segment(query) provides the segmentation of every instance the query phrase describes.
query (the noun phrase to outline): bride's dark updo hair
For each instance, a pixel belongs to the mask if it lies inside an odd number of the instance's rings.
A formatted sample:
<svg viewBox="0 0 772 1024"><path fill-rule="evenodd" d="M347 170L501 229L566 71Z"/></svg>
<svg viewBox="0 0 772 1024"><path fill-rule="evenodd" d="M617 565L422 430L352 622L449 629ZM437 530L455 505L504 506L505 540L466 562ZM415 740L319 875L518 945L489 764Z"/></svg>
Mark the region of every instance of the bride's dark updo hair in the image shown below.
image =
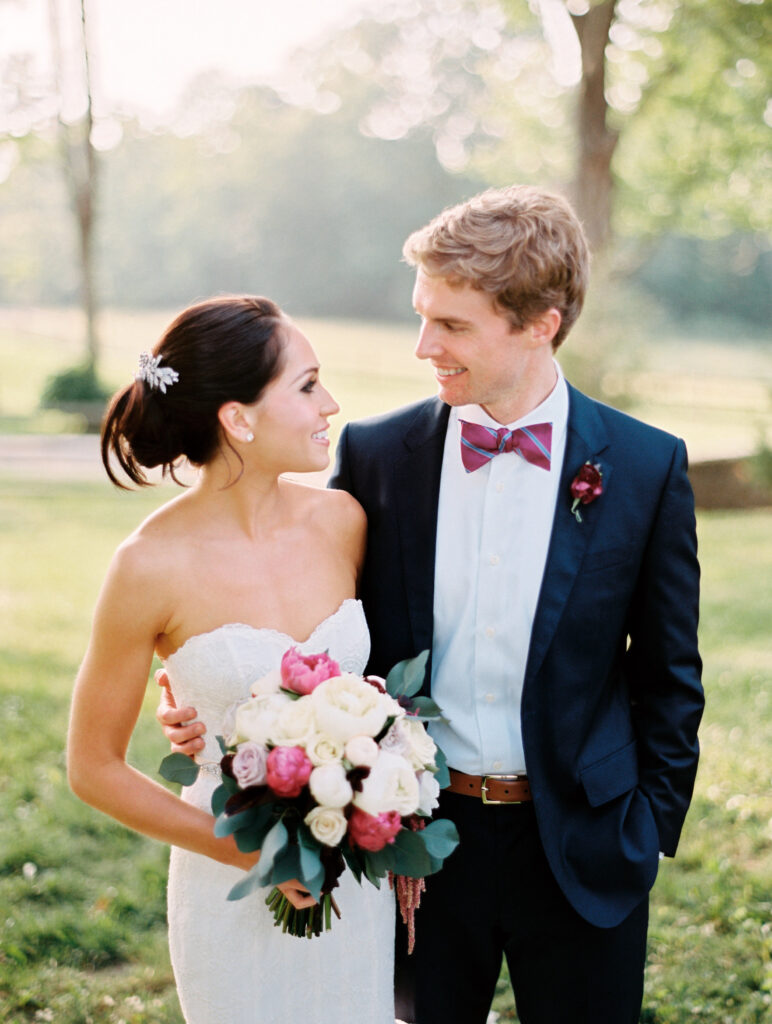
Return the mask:
<svg viewBox="0 0 772 1024"><path fill-rule="evenodd" d="M114 474L109 458L111 453L133 483L142 486L150 484L143 470L160 466L176 480L173 464L182 457L199 466L211 460L219 448L221 437L218 409L229 400L252 405L281 370L283 343L280 329L285 322L279 306L264 297L239 296L210 299L189 307L174 320L153 350L153 356L162 357L160 365L176 372L179 378L162 390L138 379L114 395L102 427L101 444L102 460L110 480L118 487L127 487Z"/></svg>

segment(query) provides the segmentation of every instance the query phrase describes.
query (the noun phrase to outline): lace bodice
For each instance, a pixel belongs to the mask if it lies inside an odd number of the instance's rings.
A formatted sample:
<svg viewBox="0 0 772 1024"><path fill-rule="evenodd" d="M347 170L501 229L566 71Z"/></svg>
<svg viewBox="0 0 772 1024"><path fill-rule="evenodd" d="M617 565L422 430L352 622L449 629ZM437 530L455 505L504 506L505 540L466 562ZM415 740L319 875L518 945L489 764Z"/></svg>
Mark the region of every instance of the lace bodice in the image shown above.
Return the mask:
<svg viewBox="0 0 772 1024"><path fill-rule="evenodd" d="M201 762L219 761L221 754L215 737L221 732L228 709L235 703L247 697L252 683L279 666L282 654L293 645L306 654L327 652L340 664L342 671L362 673L369 655L369 636L360 601L346 598L335 612L322 621L305 641L299 642L281 631L238 623L225 624L209 632L191 637L164 662L177 706L193 706L206 726L205 749L197 759Z"/></svg>

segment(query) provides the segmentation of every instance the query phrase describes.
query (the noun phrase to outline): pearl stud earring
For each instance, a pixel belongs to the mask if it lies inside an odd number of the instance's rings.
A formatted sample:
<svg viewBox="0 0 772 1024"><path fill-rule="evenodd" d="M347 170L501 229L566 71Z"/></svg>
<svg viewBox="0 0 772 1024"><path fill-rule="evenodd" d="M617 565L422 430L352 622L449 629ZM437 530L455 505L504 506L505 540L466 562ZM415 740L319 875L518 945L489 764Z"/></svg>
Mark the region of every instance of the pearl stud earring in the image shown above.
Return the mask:
<svg viewBox="0 0 772 1024"><path fill-rule="evenodd" d="M245 438L246 442L250 442L249 443L253 442L255 438L254 434L250 431L251 432L248 432Z"/></svg>

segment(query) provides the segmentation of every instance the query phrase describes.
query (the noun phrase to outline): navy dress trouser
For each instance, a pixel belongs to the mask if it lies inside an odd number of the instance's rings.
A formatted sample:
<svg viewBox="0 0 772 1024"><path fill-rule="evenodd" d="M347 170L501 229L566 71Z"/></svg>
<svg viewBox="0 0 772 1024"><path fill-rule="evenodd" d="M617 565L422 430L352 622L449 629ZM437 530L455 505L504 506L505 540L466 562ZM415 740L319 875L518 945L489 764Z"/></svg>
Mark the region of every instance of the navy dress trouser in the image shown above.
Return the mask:
<svg viewBox="0 0 772 1024"><path fill-rule="evenodd" d="M460 843L439 874L429 877L416 918L416 948L406 963L414 988L414 1016L398 997L398 1015L421 1024L485 1024L501 968L502 956L506 956L521 1024L637 1024L642 1000L649 899L645 899L620 925L607 929L591 925L572 908L555 881L541 846L532 804L490 806L471 796L443 792L436 816L452 818L459 829Z"/></svg>

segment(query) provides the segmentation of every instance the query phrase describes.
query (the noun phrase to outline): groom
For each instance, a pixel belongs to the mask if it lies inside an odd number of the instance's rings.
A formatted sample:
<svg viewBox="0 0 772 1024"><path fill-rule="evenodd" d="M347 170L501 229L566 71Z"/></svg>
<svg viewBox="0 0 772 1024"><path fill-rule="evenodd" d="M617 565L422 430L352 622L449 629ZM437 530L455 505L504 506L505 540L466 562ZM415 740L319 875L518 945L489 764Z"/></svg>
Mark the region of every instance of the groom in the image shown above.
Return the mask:
<svg viewBox="0 0 772 1024"><path fill-rule="evenodd" d="M552 356L581 312L590 263L581 225L563 198L532 188L517 186L484 193L444 213L407 239L403 255L417 269L413 301L422 323L415 355L430 362L439 387L438 398L343 428L332 486L349 490L366 509L370 530L361 592L372 637L371 671L384 675L395 662L432 648L429 688L449 721L431 730L453 770L438 813L456 821L462 841L442 871L429 879L416 922L415 1003L418 1024L483 1024L505 954L522 1024L634 1024L642 999L648 904L660 853L674 855L693 786L698 757L697 730L703 705L697 644L698 580L693 502L683 442L587 398L567 384Z"/></svg>
<svg viewBox="0 0 772 1024"><path fill-rule="evenodd" d="M590 262L581 225L564 199L538 189L518 186L487 192L445 212L406 241L404 256L416 269L414 304L422 322L416 355L432 364L439 397L343 429L332 485L352 492L367 512L370 532L361 590L372 638L371 671L384 676L395 662L431 648L427 686L448 720L431 730L453 769L437 813L454 819L462 841L441 872L429 879L417 917L416 952L398 970L398 1013L421 1024L484 1024L505 955L522 1024L635 1024L641 1006L649 890L656 876L659 854L674 855L693 787L698 753L696 734L703 704L696 634L699 577L692 501L683 442L589 399L567 384L553 356L581 311ZM169 728L174 712L166 712L167 734L180 743L187 731ZM415 998L415 1017L400 997Z"/></svg>

